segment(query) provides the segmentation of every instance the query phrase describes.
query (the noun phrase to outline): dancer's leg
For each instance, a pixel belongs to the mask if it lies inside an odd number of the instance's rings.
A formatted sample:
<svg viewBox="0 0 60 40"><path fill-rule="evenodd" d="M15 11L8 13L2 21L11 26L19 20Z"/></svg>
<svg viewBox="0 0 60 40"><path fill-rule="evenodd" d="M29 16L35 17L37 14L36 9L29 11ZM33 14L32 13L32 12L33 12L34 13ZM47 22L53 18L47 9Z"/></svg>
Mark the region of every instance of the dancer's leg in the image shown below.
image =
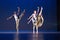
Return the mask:
<svg viewBox="0 0 60 40"><path fill-rule="evenodd" d="M36 34L38 34L38 26L36 26Z"/></svg>
<svg viewBox="0 0 60 40"><path fill-rule="evenodd" d="M18 32L19 20L17 20L16 23L16 28L17 32Z"/></svg>
<svg viewBox="0 0 60 40"><path fill-rule="evenodd" d="M35 25L33 25L33 35L35 32Z"/></svg>
<svg viewBox="0 0 60 40"><path fill-rule="evenodd" d="M16 22L16 32L17 30L17 20Z"/></svg>

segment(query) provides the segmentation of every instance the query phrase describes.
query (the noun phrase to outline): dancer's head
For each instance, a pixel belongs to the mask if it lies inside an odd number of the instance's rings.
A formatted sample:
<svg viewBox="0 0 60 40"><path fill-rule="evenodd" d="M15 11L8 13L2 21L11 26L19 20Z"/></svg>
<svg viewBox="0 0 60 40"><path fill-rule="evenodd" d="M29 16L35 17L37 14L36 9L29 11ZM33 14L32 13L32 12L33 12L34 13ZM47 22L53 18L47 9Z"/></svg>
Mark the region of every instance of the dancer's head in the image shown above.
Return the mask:
<svg viewBox="0 0 60 40"><path fill-rule="evenodd" d="M34 10L34 14L36 14L36 10Z"/></svg>

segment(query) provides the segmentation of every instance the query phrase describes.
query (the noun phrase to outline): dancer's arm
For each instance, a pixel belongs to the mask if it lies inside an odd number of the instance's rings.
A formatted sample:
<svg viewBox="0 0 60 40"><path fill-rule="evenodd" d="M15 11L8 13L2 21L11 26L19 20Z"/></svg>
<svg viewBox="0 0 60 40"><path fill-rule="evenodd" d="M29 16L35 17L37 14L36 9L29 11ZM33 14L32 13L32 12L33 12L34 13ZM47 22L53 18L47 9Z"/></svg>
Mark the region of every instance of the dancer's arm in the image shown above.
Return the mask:
<svg viewBox="0 0 60 40"><path fill-rule="evenodd" d="M29 24L30 23L32 18L26 23Z"/></svg>
<svg viewBox="0 0 60 40"><path fill-rule="evenodd" d="M17 15L19 15L20 11L20 7L17 7L18 9Z"/></svg>
<svg viewBox="0 0 60 40"><path fill-rule="evenodd" d="M8 16L7 20L11 19L13 16L13 15L9 17Z"/></svg>
<svg viewBox="0 0 60 40"><path fill-rule="evenodd" d="M39 7L37 7L38 8L37 11L37 15L39 12Z"/></svg>
<svg viewBox="0 0 60 40"><path fill-rule="evenodd" d="M14 14L16 14L16 11L12 12L14 13L13 15L7 18L7 20L11 19L12 18Z"/></svg>
<svg viewBox="0 0 60 40"><path fill-rule="evenodd" d="M27 20L29 20L27 23L28 25L30 22L33 16L33 14ZM30 19L30 20L29 19Z"/></svg>
<svg viewBox="0 0 60 40"><path fill-rule="evenodd" d="M28 18L28 20L32 18L33 14Z"/></svg>

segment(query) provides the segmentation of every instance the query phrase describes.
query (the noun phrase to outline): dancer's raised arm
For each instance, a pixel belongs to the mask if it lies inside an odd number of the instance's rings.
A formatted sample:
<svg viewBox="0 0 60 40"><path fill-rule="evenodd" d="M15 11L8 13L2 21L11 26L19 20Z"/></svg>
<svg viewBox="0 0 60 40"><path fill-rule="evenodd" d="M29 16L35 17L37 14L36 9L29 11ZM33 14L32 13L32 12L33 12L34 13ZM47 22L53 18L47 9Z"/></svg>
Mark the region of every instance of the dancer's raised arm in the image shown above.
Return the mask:
<svg viewBox="0 0 60 40"><path fill-rule="evenodd" d="M37 11L37 15L39 12L39 7L37 7L38 8Z"/></svg>
<svg viewBox="0 0 60 40"><path fill-rule="evenodd" d="M20 7L17 7L18 10L17 15L19 15L20 11Z"/></svg>

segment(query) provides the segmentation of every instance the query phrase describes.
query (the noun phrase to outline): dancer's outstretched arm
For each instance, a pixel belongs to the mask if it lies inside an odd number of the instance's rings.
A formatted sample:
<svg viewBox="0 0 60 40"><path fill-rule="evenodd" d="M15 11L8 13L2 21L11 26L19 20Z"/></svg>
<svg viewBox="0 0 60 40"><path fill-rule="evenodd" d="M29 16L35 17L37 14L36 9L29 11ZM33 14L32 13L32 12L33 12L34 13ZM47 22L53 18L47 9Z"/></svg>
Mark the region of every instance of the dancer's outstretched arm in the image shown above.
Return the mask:
<svg viewBox="0 0 60 40"><path fill-rule="evenodd" d="M40 16L42 13L43 8L42 6L39 14Z"/></svg>
<svg viewBox="0 0 60 40"><path fill-rule="evenodd" d="M32 20L33 14L27 20L29 20L27 23L28 25L30 22ZM30 20L29 19L30 19Z"/></svg>
<svg viewBox="0 0 60 40"><path fill-rule="evenodd" d="M33 13L27 20L31 19L33 16L32 17Z"/></svg>
<svg viewBox="0 0 60 40"><path fill-rule="evenodd" d="M31 22L32 18L26 23L29 24Z"/></svg>
<svg viewBox="0 0 60 40"><path fill-rule="evenodd" d="M16 14L16 11L12 12L14 13L13 15L7 18L7 20L11 19L14 15L15 14Z"/></svg>
<svg viewBox="0 0 60 40"><path fill-rule="evenodd" d="M9 17L8 16L7 20L11 19L13 16L13 15Z"/></svg>

